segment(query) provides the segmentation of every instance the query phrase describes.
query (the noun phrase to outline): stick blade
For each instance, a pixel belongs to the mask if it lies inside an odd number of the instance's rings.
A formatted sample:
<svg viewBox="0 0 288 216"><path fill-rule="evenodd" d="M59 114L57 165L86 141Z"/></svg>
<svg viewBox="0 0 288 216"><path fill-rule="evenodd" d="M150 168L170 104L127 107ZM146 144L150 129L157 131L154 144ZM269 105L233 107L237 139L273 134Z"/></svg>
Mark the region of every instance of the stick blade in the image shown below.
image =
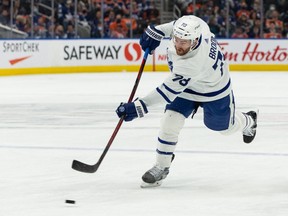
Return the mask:
<svg viewBox="0 0 288 216"><path fill-rule="evenodd" d="M82 172L87 173L93 173L97 171L99 166L97 162L95 165L89 165L77 160L73 160L72 165L72 169Z"/></svg>

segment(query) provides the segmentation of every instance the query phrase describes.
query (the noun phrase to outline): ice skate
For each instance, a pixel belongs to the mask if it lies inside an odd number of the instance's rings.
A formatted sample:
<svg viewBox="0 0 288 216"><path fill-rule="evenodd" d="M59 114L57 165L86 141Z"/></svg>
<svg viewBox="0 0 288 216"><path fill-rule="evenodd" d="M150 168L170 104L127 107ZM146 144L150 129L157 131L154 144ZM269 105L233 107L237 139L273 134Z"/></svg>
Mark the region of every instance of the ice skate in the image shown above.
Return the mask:
<svg viewBox="0 0 288 216"><path fill-rule="evenodd" d="M143 183L141 185L142 188L155 187L159 186L162 184L162 180L166 178L169 173L169 167L164 168L158 165L155 165L142 176Z"/></svg>
<svg viewBox="0 0 288 216"><path fill-rule="evenodd" d="M256 136L257 120L258 114L258 110L257 112L253 111L250 111L246 113L246 117L249 118L248 121L247 125L243 130L243 141L246 143L251 143L255 137ZM251 122L249 125L249 120L251 121L252 119L253 123Z"/></svg>

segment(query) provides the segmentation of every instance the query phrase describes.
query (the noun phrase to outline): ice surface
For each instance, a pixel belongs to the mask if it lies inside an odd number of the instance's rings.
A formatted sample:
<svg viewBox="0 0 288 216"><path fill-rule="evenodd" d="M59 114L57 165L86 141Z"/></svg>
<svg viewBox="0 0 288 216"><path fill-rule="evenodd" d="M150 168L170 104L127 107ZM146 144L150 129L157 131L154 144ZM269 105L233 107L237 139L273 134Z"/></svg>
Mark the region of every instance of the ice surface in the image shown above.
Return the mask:
<svg viewBox="0 0 288 216"><path fill-rule="evenodd" d="M179 140L175 158L168 176L160 188L140 189L141 175L155 163L155 148L162 111L160 107L153 108L145 118L123 124L118 134L98 171L93 174L84 174L71 169L72 160L76 159L93 165L98 159L106 145L118 121L114 111L121 101L127 101L136 78L136 73L105 73L0 77L0 195L0 216L117 216L178 215L203 216L288 216L288 86L288 73L266 72L255 72L243 73L231 73L238 110L248 111L252 108L259 108L260 112L258 124L257 136L251 145L244 144L240 133L229 136L223 136L206 128L203 124L201 109L192 120L188 118ZM161 83L168 73L143 73L136 95L141 97ZM66 199L76 200L76 205L65 204Z"/></svg>

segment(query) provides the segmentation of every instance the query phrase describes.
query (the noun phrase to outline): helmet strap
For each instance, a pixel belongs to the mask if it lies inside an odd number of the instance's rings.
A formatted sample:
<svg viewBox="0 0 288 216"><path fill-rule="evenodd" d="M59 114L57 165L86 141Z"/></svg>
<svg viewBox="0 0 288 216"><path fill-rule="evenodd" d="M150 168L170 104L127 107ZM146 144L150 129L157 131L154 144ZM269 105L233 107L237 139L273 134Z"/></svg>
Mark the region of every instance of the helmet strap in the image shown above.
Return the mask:
<svg viewBox="0 0 288 216"><path fill-rule="evenodd" d="M197 38L193 40L191 44L191 48L190 49L192 50L198 45L199 41L199 39Z"/></svg>

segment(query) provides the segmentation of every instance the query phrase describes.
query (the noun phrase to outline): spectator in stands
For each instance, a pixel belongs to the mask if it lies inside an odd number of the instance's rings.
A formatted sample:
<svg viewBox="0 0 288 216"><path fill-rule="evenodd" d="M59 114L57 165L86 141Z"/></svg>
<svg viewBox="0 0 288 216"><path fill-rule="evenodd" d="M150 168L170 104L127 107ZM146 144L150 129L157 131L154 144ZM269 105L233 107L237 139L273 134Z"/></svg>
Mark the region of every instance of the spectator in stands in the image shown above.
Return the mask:
<svg viewBox="0 0 288 216"><path fill-rule="evenodd" d="M137 6L137 2L133 1L132 2L132 19L133 17L136 21L137 20L141 17L139 17L140 12L138 7Z"/></svg>
<svg viewBox="0 0 288 216"><path fill-rule="evenodd" d="M234 33L233 33L231 37L234 38L248 38L248 35L247 34L241 26L237 26Z"/></svg>
<svg viewBox="0 0 288 216"><path fill-rule="evenodd" d="M276 26L275 27L276 32L281 33L282 33L283 29L283 23L280 19L279 21L279 15L278 11L274 10L273 10L270 15L270 17L266 19L265 26L268 29L270 29L270 25L273 23L274 26L272 27Z"/></svg>
<svg viewBox="0 0 288 216"><path fill-rule="evenodd" d="M248 33L248 37L251 38L261 38L260 31L260 30L259 26L256 25L252 27Z"/></svg>
<svg viewBox="0 0 288 216"><path fill-rule="evenodd" d="M157 10L154 6L153 8L150 8L146 10L147 21L149 24L153 24L156 25L160 23L159 17L159 13L158 8Z"/></svg>
<svg viewBox="0 0 288 216"><path fill-rule="evenodd" d="M264 31L267 37L279 37L273 33L273 26L270 30L270 22L275 28L276 32L286 38L288 33L287 27L288 19L288 0L263 0L265 9L265 21L258 26L261 6L261 0L202 0L197 0L195 5L192 0L187 1L179 0L177 2L183 14L191 14L195 13L207 21L213 31L215 31L217 37L226 37L226 31L227 1L229 2L229 26L230 34L234 33L236 26L241 26L250 37L259 38L260 25L264 24ZM102 18L101 11L101 0L78 0L77 11L79 19L85 22L89 21L89 26L91 30L84 25L85 34L79 34L82 30L81 25L78 29L78 35L82 37L89 37L90 35L95 38L104 37L110 37L111 33L110 24L115 21L115 12L125 18L126 22L126 27L132 24L134 38L140 36L148 24L159 24L159 11L156 9L154 0L104 0L104 25L102 28L100 17ZM31 9L31 4L30 0L0 0L0 22L5 25L10 26L10 3L13 2L13 26L30 34L31 30L31 20L29 17L32 9L34 11L34 24L35 30L34 35L38 38L53 37L50 27L52 23L56 26L60 23L63 27L68 38L68 29L75 28L75 7L74 0L55 0L55 20L48 19L49 15L47 17L43 28L38 22L41 15L37 5L39 1L35 0L35 7ZM132 20L130 20L130 4L132 4ZM130 37L128 29L124 27L127 31L124 37ZM181 7L180 2L186 7ZM74 25L68 28L70 24Z"/></svg>
<svg viewBox="0 0 288 216"><path fill-rule="evenodd" d="M249 17L250 15L250 11L248 9L246 1L242 1L240 5L240 9L236 12L237 19L238 19L244 15L246 16L244 17Z"/></svg>
<svg viewBox="0 0 288 216"><path fill-rule="evenodd" d="M280 17L283 22L283 34L287 30L286 27L288 23L288 1L287 3L287 8L286 6L287 9L281 13Z"/></svg>
<svg viewBox="0 0 288 216"><path fill-rule="evenodd" d="M65 26L70 22L74 22L73 18L74 14L74 3L73 5L72 0L66 0L66 2L58 5L58 23L64 26Z"/></svg>
<svg viewBox="0 0 288 216"><path fill-rule="evenodd" d="M17 16L20 15L20 0L14 0L13 3L13 19L16 19Z"/></svg>
<svg viewBox="0 0 288 216"><path fill-rule="evenodd" d="M58 39L62 39L67 38L67 36L64 30L64 27L60 24L58 24L55 28L55 38Z"/></svg>
<svg viewBox="0 0 288 216"><path fill-rule="evenodd" d="M24 32L25 30L25 26L27 22L27 17L22 15L17 15L15 21L15 27L19 30Z"/></svg>
<svg viewBox="0 0 288 216"><path fill-rule="evenodd" d="M116 2L115 2L113 10L114 10L116 14L120 14L118 13L122 14L122 16L125 14L129 14L130 16L130 11L127 7L125 3L124 4L123 0L116 0Z"/></svg>
<svg viewBox="0 0 288 216"><path fill-rule="evenodd" d="M196 14L197 11L201 8L201 4L199 3L195 3L195 9L194 7L194 3L192 0L190 3L189 1L187 8L186 6L185 15L192 15Z"/></svg>
<svg viewBox="0 0 288 216"><path fill-rule="evenodd" d="M110 36L113 38L126 38L127 36L128 31L128 27L127 27L125 22L122 18L122 16L121 14L117 14L116 16L116 20L110 24Z"/></svg>
<svg viewBox="0 0 288 216"><path fill-rule="evenodd" d="M202 14L201 18L207 23L209 23L210 20L213 15L213 8L211 7L202 7L203 16Z"/></svg>
<svg viewBox="0 0 288 216"><path fill-rule="evenodd" d="M103 35L102 34L103 27L102 24L102 17L101 12L99 9L94 12L95 13L93 18L88 22L91 27L91 37L94 38L102 38Z"/></svg>
<svg viewBox="0 0 288 216"><path fill-rule="evenodd" d="M92 0L92 2L90 2L89 7L90 5L90 10L100 10L101 8L101 0Z"/></svg>
<svg viewBox="0 0 288 216"><path fill-rule="evenodd" d="M251 20L250 20L248 15L246 14L248 13L241 13L240 18L239 16L236 23L237 27L240 27L245 31L243 32L247 34L250 30L250 29L252 26Z"/></svg>
<svg viewBox="0 0 288 216"><path fill-rule="evenodd" d="M110 24L115 21L116 18L114 10L110 9L107 10L107 14L104 18L104 37L106 38L110 36Z"/></svg>
<svg viewBox="0 0 288 216"><path fill-rule="evenodd" d="M288 8L288 4L287 0L276 0L277 5L277 9L279 13L280 14L284 14L285 12L288 16L287 12Z"/></svg>
<svg viewBox="0 0 288 216"><path fill-rule="evenodd" d="M137 32L137 27L138 27L136 19L132 17L131 19L127 14L126 17L123 18L124 22L125 22L128 29L129 30L130 30L131 27L132 29L132 34L138 33ZM131 36L132 38L132 35L128 34L130 38ZM130 32L130 31L127 32L131 33Z"/></svg>
<svg viewBox="0 0 288 216"><path fill-rule="evenodd" d="M226 13L226 9L223 9L218 12L217 13L217 18L216 16L217 20L217 24L222 28L226 28L226 22L227 18ZM228 24L230 25L233 23L231 22ZM221 33L221 30L220 31Z"/></svg>
<svg viewBox="0 0 288 216"><path fill-rule="evenodd" d="M38 39L41 38L47 38L48 34L46 22L46 18L43 16L39 16L38 21L37 19L37 23L34 24L34 37Z"/></svg>
<svg viewBox="0 0 288 216"><path fill-rule="evenodd" d="M271 4L270 3L269 8L265 13L265 18L268 19L271 17L272 12L276 10L276 8L275 4Z"/></svg>
<svg viewBox="0 0 288 216"><path fill-rule="evenodd" d="M146 23L151 24L159 24L159 12L155 5L155 2L152 0L142 0L142 2L138 4L138 6L140 13L139 15L140 19L145 20Z"/></svg>
<svg viewBox="0 0 288 216"><path fill-rule="evenodd" d="M9 25L10 23L10 14L8 9L4 8L3 10L2 8L2 11L0 15L0 23L3 25Z"/></svg>
<svg viewBox="0 0 288 216"><path fill-rule="evenodd" d="M261 0L254 0L253 4L252 5L252 10L256 12L258 14L262 13L261 12Z"/></svg>
<svg viewBox="0 0 288 216"><path fill-rule="evenodd" d="M278 33L276 29L276 24L274 22L270 22L268 30L268 33L264 33L264 38L278 38L276 39L282 38L282 34Z"/></svg>
<svg viewBox="0 0 288 216"><path fill-rule="evenodd" d="M78 19L79 21L88 23L87 18L88 13L88 9L85 4L81 1L78 4L77 11Z"/></svg>
<svg viewBox="0 0 288 216"><path fill-rule="evenodd" d="M255 24L257 19L260 19L261 16L260 15L257 11L253 10L250 12L249 22L253 25Z"/></svg>
<svg viewBox="0 0 288 216"><path fill-rule="evenodd" d="M10 9L10 5L11 1L9 0L2 0L2 4L0 6L2 10L4 9L9 10Z"/></svg>
<svg viewBox="0 0 288 216"><path fill-rule="evenodd" d="M67 38L70 39L74 39L79 37L76 35L76 34L74 26L72 23L68 23L66 33Z"/></svg>

